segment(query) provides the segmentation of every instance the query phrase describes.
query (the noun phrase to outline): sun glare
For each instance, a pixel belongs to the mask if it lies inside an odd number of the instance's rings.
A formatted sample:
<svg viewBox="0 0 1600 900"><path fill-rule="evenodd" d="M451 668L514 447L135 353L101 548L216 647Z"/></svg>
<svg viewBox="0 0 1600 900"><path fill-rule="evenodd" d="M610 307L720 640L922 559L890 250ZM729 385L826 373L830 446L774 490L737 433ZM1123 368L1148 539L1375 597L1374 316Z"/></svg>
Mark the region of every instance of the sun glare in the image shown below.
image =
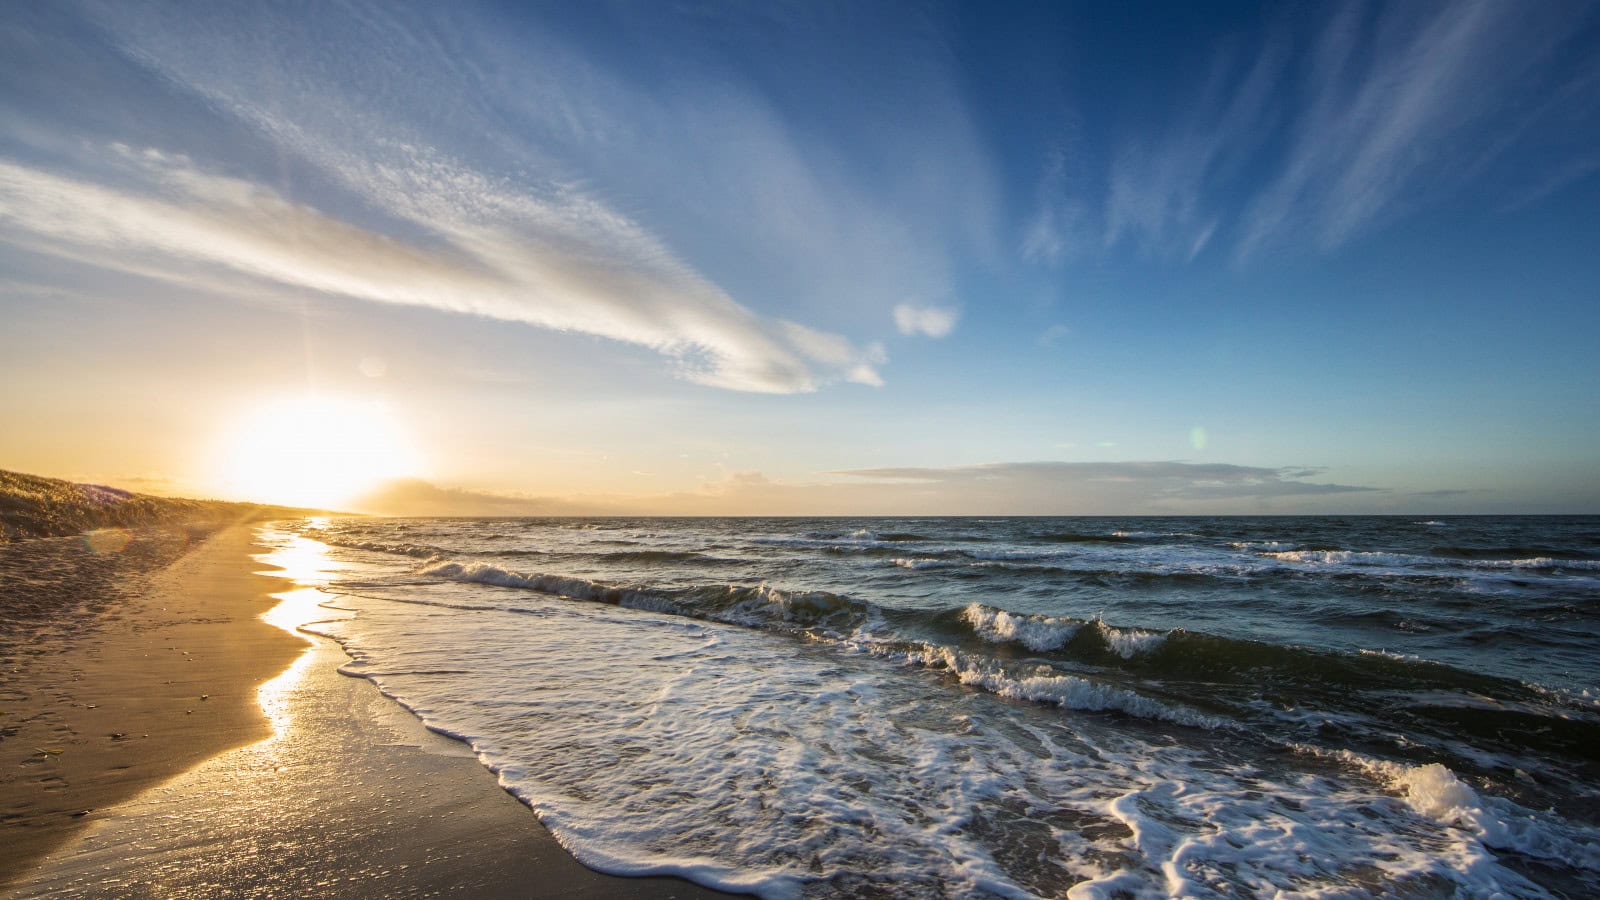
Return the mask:
<svg viewBox="0 0 1600 900"><path fill-rule="evenodd" d="M276 400L253 409L235 424L226 435L219 456L220 479L227 492L242 499L301 507L336 508L384 481L421 474L421 458L387 409L382 404L339 397L317 395Z"/></svg>

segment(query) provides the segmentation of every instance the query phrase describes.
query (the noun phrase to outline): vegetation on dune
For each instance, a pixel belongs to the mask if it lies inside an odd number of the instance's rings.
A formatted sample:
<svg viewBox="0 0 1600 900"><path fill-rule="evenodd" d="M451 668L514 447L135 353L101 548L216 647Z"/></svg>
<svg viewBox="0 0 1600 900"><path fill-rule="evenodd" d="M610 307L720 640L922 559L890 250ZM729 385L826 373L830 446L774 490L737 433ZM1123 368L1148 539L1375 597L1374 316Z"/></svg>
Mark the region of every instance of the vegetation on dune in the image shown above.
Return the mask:
<svg viewBox="0 0 1600 900"><path fill-rule="evenodd" d="M100 485L84 484L0 470L0 543L38 537L66 536L109 527L133 528L156 525L218 524L279 515L303 515L313 511L245 503L158 497Z"/></svg>

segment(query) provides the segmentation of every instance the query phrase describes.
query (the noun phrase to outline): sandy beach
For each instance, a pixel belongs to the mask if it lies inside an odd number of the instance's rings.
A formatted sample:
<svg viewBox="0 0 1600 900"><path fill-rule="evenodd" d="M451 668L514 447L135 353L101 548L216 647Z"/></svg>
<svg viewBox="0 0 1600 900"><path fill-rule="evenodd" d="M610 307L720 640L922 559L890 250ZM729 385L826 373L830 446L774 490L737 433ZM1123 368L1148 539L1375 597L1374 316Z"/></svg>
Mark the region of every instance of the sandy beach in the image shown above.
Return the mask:
<svg viewBox="0 0 1600 900"><path fill-rule="evenodd" d="M131 541L121 549L150 551L83 589L104 591L89 602L72 595L73 565L105 567L105 556L77 538L8 546L6 600L40 612L55 603L75 627L44 626L47 616L22 617L29 634L8 633L0 756L0 807L8 838L0 849L0 891L10 896L106 893L141 897L176 893L423 896L465 890L479 896L691 897L710 893L676 879L619 879L594 873L573 860L522 805L503 791L463 744L433 734L367 682L336 673L347 658L335 643L294 633L293 626L329 615L316 591L295 591L285 579L258 574L249 526L235 526L187 546L163 546L159 537ZM45 556L55 576L24 583L16 573Z"/></svg>

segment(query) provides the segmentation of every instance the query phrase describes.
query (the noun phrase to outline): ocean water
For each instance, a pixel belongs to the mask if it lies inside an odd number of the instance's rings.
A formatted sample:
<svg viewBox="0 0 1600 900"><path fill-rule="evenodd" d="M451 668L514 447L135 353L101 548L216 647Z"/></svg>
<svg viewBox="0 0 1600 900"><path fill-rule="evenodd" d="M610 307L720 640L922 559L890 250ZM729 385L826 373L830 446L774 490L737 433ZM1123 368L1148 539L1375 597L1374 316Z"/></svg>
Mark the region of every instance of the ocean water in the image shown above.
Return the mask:
<svg viewBox="0 0 1600 900"><path fill-rule="evenodd" d="M317 562L311 582L354 617L312 627L341 642L353 660L343 671L371 680L435 729L463 740L584 864L616 874L677 874L708 886L778 897L1600 896L1600 518L1216 518L658 519L332 519L268 527L267 541Z"/></svg>

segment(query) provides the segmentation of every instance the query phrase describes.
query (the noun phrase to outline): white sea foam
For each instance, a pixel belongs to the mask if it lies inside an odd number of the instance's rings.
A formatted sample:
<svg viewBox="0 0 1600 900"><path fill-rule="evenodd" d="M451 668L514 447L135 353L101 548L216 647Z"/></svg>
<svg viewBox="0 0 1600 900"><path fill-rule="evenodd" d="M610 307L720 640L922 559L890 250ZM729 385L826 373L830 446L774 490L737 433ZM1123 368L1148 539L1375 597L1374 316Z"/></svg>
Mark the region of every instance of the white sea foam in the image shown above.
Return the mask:
<svg viewBox="0 0 1600 900"><path fill-rule="evenodd" d="M1164 645L1168 638L1168 633L1131 630L1112 627L1100 623L1099 627L1103 639L1111 650L1125 659L1132 659L1135 655L1152 652Z"/></svg>
<svg viewBox="0 0 1600 900"><path fill-rule="evenodd" d="M1545 569L1600 570L1600 560L1573 560L1538 557L1518 559L1460 559L1374 551L1291 550L1261 553L1266 557L1299 564L1319 566L1369 566L1406 568L1419 567L1447 567L1473 569Z"/></svg>
<svg viewBox="0 0 1600 900"><path fill-rule="evenodd" d="M1468 851L1476 850L1470 844L1504 850L1513 850L1524 855L1567 863L1594 872L1600 872L1600 831L1561 821L1552 814L1529 810L1502 798L1482 796L1443 764L1431 763L1415 766L1378 759L1348 750L1331 751L1301 746L1297 750L1346 762L1374 776L1400 795L1416 814L1467 836ZM1494 861L1491 855L1478 852L1476 866Z"/></svg>
<svg viewBox="0 0 1600 900"><path fill-rule="evenodd" d="M1085 711L1116 711L1139 717L1213 730L1229 727L1225 720L1143 696L1134 691L1075 676L1060 674L1044 666L1028 666L1016 671L997 661L973 656L944 645L921 644L914 649L858 641L854 646L871 654L950 673L962 683L1003 697L1047 703L1067 709Z"/></svg>
<svg viewBox="0 0 1600 900"><path fill-rule="evenodd" d="M1039 652L1059 649L1074 637L1085 623L1065 618L1020 615L979 604L972 604L963 609L962 617L980 637L995 643L1014 641Z"/></svg>
<svg viewBox="0 0 1600 900"><path fill-rule="evenodd" d="M1375 656L1402 662L1424 662L1423 658L1415 654L1400 653L1380 648L1363 648L1358 651L1360 655Z"/></svg>
<svg viewBox="0 0 1600 900"><path fill-rule="evenodd" d="M1260 555L1287 562L1310 565L1392 566L1407 566L1430 562L1429 558L1412 555L1370 551L1326 550L1291 550L1267 552Z"/></svg>
<svg viewBox="0 0 1600 900"><path fill-rule="evenodd" d="M998 561L1043 560L1065 558L1074 555L1067 551L1022 549L1024 550L969 550L963 551L965 555L974 559Z"/></svg>
<svg viewBox="0 0 1600 900"><path fill-rule="evenodd" d="M1509 560L1476 560L1468 561L1468 565L1476 567L1491 568L1534 569L1565 569L1589 571L1600 570L1600 560L1577 560L1557 559L1546 557Z"/></svg>
<svg viewBox="0 0 1600 900"><path fill-rule="evenodd" d="M400 555L423 559L439 558L445 551L438 547L406 543L389 543L373 541L357 540L331 541L326 541L344 547L372 552Z"/></svg>
<svg viewBox="0 0 1600 900"><path fill-rule="evenodd" d="M1228 546L1234 549L1240 550L1263 551L1285 551L1294 548L1295 544L1288 542L1274 541L1242 541L1230 542Z"/></svg>
<svg viewBox="0 0 1600 900"><path fill-rule="evenodd" d="M941 568L964 565L958 561L930 558L901 557L903 558L893 558L889 562L896 567L914 570Z"/></svg>

